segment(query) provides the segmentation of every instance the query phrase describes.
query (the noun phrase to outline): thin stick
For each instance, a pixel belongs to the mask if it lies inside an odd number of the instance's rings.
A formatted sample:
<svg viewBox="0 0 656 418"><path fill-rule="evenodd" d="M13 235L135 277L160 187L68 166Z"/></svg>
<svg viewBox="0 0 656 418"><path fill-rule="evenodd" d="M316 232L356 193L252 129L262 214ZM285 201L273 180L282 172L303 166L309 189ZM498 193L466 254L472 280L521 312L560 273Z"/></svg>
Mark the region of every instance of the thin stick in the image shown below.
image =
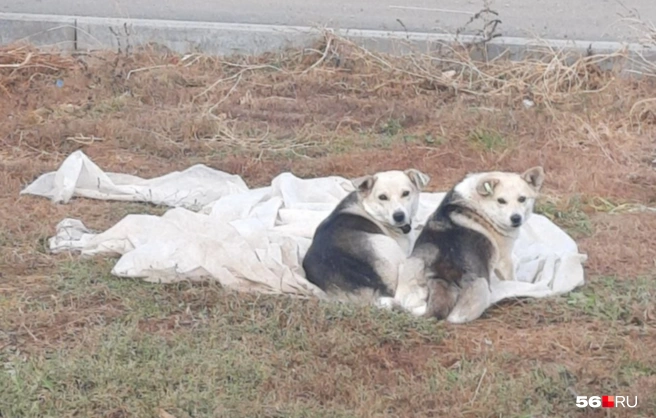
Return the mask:
<svg viewBox="0 0 656 418"><path fill-rule="evenodd" d="M487 368L485 368L480 378L476 389L474 394L470 400L469 403L471 405L473 403L477 396L482 383L483 379L486 374L487 370Z"/></svg>
<svg viewBox="0 0 656 418"><path fill-rule="evenodd" d="M324 49L323 55L311 66L304 71L303 70L302 74L306 74L313 69L322 63L326 58L330 50L331 45L332 41L332 36L326 36L327 39L326 46Z"/></svg>
<svg viewBox="0 0 656 418"><path fill-rule="evenodd" d="M31 59L33 55L30 51L25 58L22 63L16 64L0 64L0 68L18 68L22 67L28 63Z"/></svg>
<svg viewBox="0 0 656 418"><path fill-rule="evenodd" d="M233 93L237 86L240 82L242 77L242 72L240 72L236 82L233 85L226 95L218 102L209 108L208 111L209 113L213 113L214 109L215 109L221 104L228 99L232 92Z"/></svg>
<svg viewBox="0 0 656 418"><path fill-rule="evenodd" d="M159 65L134 69L129 71L126 77L126 80L129 80L130 76L134 73L145 71L149 71L155 69L161 68L174 67L173 65L167 65Z"/></svg>
<svg viewBox="0 0 656 418"><path fill-rule="evenodd" d="M254 71L259 69L268 68L272 67L268 65L260 65L258 66L252 66L246 67L241 70L235 74L229 77L217 80L213 84L208 87L201 93L194 97L194 100L206 94L220 84L226 81L232 80L241 76L245 72L250 71Z"/></svg>

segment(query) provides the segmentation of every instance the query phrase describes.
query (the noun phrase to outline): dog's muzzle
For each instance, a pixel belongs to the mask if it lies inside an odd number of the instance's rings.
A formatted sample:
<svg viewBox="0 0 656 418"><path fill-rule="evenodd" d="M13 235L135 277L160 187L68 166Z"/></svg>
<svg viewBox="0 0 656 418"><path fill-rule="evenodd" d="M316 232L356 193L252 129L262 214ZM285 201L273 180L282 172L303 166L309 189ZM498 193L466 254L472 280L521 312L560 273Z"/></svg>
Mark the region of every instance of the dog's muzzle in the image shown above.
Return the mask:
<svg viewBox="0 0 656 418"><path fill-rule="evenodd" d="M399 227L404 234L409 234L412 228L410 224L407 224L400 227Z"/></svg>

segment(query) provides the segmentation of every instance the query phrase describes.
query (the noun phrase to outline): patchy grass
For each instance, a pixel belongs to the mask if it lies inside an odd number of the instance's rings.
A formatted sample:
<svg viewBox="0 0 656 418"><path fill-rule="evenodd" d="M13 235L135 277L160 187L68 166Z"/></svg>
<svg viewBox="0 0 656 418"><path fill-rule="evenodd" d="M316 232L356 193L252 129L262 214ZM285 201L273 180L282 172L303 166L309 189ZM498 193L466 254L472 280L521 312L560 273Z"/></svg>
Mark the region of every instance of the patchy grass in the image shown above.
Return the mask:
<svg viewBox="0 0 656 418"><path fill-rule="evenodd" d="M567 305L574 307L577 311L589 316L610 321L617 321L621 323L641 325L652 320L656 312L654 312L656 296L656 281L654 276L649 277L642 277L631 280L621 280L616 277L599 277L590 285L577 292L570 293L567 299Z"/></svg>
<svg viewBox="0 0 656 418"><path fill-rule="evenodd" d="M0 228L0 417L293 417L494 416L499 417L608 416L605 411L576 409L574 396L612 394L640 397L634 416L652 416L656 406L655 350L656 220L650 208L656 200L656 172L644 156L653 154L656 125L650 100L656 93L655 79L631 80L595 71L593 56L575 62L555 55L548 66L538 61L451 64L444 68L423 54L411 60L367 53L348 43L333 39L322 53L299 51L226 59L139 51L129 56L106 53L72 59L33 52L31 65L0 68L1 117ZM589 257L586 286L561 297L504 301L472 324L456 326L379 310L290 298L236 293L212 284L155 285L111 276L114 260L48 254L47 240L62 217L80 218L93 230L104 230L130 213L163 214L166 208L134 203L73 200L67 205L53 205L44 199L17 195L24 185L58 166L69 153L80 148L107 171L153 177L201 163L242 176L252 186L265 185L283 170L304 177L323 175L358 176L380 170L417 168L431 175L430 190L445 190L468 172L495 169L519 171L540 163L547 170L545 192L536 209L575 237ZM2 64L22 64L31 51L9 48L0 53ZM529 90L536 105L527 110L520 101Z"/></svg>
<svg viewBox="0 0 656 418"><path fill-rule="evenodd" d="M656 304L653 299L656 294L656 283L654 275L627 279L610 276L595 277L594 281L561 297L541 300L525 300L520 303L527 306L527 311L518 311L516 315L529 314L528 310L537 312L543 316L541 322L553 324L572 321L603 322L609 327L618 330L623 327L642 326L648 325L654 320Z"/></svg>
<svg viewBox="0 0 656 418"><path fill-rule="evenodd" d="M218 416L353 416L404 415L408 409L429 416L441 416L458 400L463 415L489 414L520 416L567 416L573 412L574 393L638 393L642 407L654 406L654 394L639 388L640 382L650 382L656 370L656 362L645 354L654 347L654 341L648 342L651 319L644 315L639 322L633 315L652 309L656 284L654 277L625 280L604 277L579 291L550 300L530 300L507 315L497 310L470 329L376 309L282 297L237 294L213 285L156 285L109 277L106 270L111 263L91 260L64 263L50 284L55 297L23 304L25 322L35 342L46 343L37 353L3 349L0 358L4 364L0 386L0 412L5 416L35 417L46 416L158 416L161 409L177 417ZM63 316L66 311L81 312L90 305L116 305L117 313L108 321L91 323L84 317L85 325L53 332L52 326L37 330L32 319L44 312ZM539 326L550 336L536 353L522 354L523 347L498 331L531 332ZM579 363L593 353L602 351L613 360L588 369ZM553 331L574 322L581 332L567 337ZM501 326L495 317L505 317L506 324ZM9 323L4 329L17 329Z"/></svg>
<svg viewBox="0 0 656 418"><path fill-rule="evenodd" d="M381 127L380 132L384 135L389 137L393 137L398 135L402 132L403 128L400 121L396 119L391 119L384 123Z"/></svg>
<svg viewBox="0 0 656 418"><path fill-rule="evenodd" d="M477 128L472 131L469 135L469 140L477 147L481 147L485 150L490 151L496 151L503 150L507 145L506 139L499 133L493 130L486 129L482 128Z"/></svg>
<svg viewBox="0 0 656 418"><path fill-rule="evenodd" d="M593 232L593 228L589 217L583 209L583 204L579 195L573 195L564 199L552 198L547 197L539 200L535 207L535 212L545 216L562 228L575 238L580 238L586 236L590 236Z"/></svg>

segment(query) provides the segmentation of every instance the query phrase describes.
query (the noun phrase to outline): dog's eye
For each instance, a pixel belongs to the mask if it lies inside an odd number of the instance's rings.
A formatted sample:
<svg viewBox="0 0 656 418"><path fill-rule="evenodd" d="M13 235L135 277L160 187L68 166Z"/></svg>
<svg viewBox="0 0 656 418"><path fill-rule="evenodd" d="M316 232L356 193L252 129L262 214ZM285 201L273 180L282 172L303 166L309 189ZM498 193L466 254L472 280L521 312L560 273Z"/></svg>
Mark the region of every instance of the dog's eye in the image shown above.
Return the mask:
<svg viewBox="0 0 656 418"><path fill-rule="evenodd" d="M379 200L386 201L384 200L388 200L388 197L385 195L383 194L379 196Z"/></svg>
<svg viewBox="0 0 656 418"><path fill-rule="evenodd" d="M522 196L518 198L518 202L522 203L525 202L526 198L523 196Z"/></svg>
<svg viewBox="0 0 656 418"><path fill-rule="evenodd" d="M503 205L504 204L508 203L507 202L505 199L501 198L500 199L499 197L498 202Z"/></svg>
<svg viewBox="0 0 656 418"><path fill-rule="evenodd" d="M409 196L410 192L408 191L403 191L402 193L402 197L406 197Z"/></svg>

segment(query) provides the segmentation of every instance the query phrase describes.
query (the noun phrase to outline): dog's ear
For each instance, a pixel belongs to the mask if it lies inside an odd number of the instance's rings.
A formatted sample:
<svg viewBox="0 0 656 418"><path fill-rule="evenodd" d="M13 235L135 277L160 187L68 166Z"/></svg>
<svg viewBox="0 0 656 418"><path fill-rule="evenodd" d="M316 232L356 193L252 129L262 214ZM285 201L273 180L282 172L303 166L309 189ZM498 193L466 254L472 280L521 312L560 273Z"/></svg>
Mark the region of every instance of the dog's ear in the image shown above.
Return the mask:
<svg viewBox="0 0 656 418"><path fill-rule="evenodd" d="M521 176L535 191L539 191L543 184L545 175L544 174L544 170L540 165L535 167L531 168L522 174Z"/></svg>
<svg viewBox="0 0 656 418"><path fill-rule="evenodd" d="M429 183L431 177L415 169L408 169L403 172L410 178L410 179L415 186L420 190L423 190L425 186Z"/></svg>
<svg viewBox="0 0 656 418"><path fill-rule="evenodd" d="M476 188L478 193L483 196L490 196L494 194L494 190L499 183L499 180L495 178L482 178L479 182Z"/></svg>
<svg viewBox="0 0 656 418"><path fill-rule="evenodd" d="M375 183L376 179L373 175L366 175L368 176L361 177L353 180L353 184L358 192L366 195L371 192Z"/></svg>

